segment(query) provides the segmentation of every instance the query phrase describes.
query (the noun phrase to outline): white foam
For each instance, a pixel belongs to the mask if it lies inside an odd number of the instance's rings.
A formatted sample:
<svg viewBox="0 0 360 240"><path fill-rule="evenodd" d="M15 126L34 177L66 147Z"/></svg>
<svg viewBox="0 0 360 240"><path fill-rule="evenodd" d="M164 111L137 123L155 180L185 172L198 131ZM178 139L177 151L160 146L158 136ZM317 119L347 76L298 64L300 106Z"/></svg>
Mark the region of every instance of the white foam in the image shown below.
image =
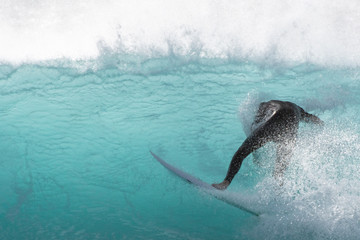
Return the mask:
<svg viewBox="0 0 360 240"><path fill-rule="evenodd" d="M86 0L73 1L67 0L32 1L18 0L2 0L0 11L0 60L11 62L38 61L61 58L80 59L96 58L101 52L98 47L100 43L114 50L128 53L148 55L160 54L165 55L169 54L192 55L208 57L237 57L243 59L302 63L307 62L323 65L358 66L360 62L360 5L356 0L339 1L313 1L309 0L297 1L229 1L183 0L169 1L161 0L147 1L143 0L127 1L108 0L104 1Z"/></svg>
<svg viewBox="0 0 360 240"><path fill-rule="evenodd" d="M358 127L347 123L349 122L337 123L327 120L324 131L314 128L301 130L299 136L297 146L286 174L285 185L279 188L270 175L257 185L262 199L258 202L268 206L269 214L264 216L256 227L256 231L252 232L249 238L254 239L260 239L266 235L268 239L326 239L330 238L339 239L356 239L359 233L357 226L359 219L358 213L360 196L358 188L359 180L356 173L359 172L359 142Z"/></svg>

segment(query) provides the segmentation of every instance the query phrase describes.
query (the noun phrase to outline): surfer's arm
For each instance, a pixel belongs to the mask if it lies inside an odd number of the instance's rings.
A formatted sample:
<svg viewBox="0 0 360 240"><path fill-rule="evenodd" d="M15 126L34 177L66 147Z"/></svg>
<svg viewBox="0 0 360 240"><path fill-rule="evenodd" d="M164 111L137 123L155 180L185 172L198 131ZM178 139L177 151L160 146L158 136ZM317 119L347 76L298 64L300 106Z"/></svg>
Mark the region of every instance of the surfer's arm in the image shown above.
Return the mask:
<svg viewBox="0 0 360 240"><path fill-rule="evenodd" d="M245 141L237 151L234 155L229 166L227 174L223 182L216 184L212 184L212 186L220 190L223 190L227 188L230 184L233 179L237 173L239 171L243 161L246 157L246 156L250 154L250 152L248 152L245 146L247 140L245 140Z"/></svg>
<svg viewBox="0 0 360 240"><path fill-rule="evenodd" d="M218 189L222 190L226 189L240 169L241 166L244 159L251 153L259 148L265 143L261 137L257 135L259 135L259 130L258 132L254 134L247 138L234 155L229 166L227 174L223 182L218 184L212 184L212 186Z"/></svg>
<svg viewBox="0 0 360 240"><path fill-rule="evenodd" d="M246 156L250 154L251 153L247 153L245 146L244 148L245 141L235 154L232 159L226 176L223 182L216 184L212 184L212 186L220 190L223 190L227 188L230 184L232 180L240 169L241 166L243 161L246 157Z"/></svg>
<svg viewBox="0 0 360 240"><path fill-rule="evenodd" d="M314 115L306 112L301 108L300 107L301 115L301 120L308 123L312 123L322 125L324 125L324 123L321 119Z"/></svg>

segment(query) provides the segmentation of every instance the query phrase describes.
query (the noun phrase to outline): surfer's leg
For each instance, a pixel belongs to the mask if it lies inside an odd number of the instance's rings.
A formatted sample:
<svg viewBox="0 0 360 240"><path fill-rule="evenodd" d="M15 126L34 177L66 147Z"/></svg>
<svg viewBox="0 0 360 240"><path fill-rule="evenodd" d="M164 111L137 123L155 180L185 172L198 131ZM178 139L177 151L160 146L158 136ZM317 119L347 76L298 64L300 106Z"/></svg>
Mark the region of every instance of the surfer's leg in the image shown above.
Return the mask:
<svg viewBox="0 0 360 240"><path fill-rule="evenodd" d="M277 147L276 152L277 150L277 156L274 170L273 175L274 177L278 182L281 187L283 185L283 181L284 173L288 166L292 155L295 144L295 139L291 139L280 143L277 143Z"/></svg>
<svg viewBox="0 0 360 240"><path fill-rule="evenodd" d="M252 152L253 159L253 163L260 167L262 166L262 164L260 160L260 153L257 151L253 151L255 152Z"/></svg>

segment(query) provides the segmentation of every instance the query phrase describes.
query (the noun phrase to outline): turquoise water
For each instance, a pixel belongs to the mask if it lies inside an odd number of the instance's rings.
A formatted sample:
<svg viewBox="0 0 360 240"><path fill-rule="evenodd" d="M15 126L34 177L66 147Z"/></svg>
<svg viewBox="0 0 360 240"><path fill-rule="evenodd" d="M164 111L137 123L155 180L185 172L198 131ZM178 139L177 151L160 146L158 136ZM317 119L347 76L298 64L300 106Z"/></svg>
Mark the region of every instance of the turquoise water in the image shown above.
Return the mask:
<svg viewBox="0 0 360 240"><path fill-rule="evenodd" d="M294 237L300 239L305 234L311 238L342 238L344 233L351 238L358 236L358 209L359 134L357 70L315 69L309 66L289 68L285 67L260 67L255 64L233 63L210 60L207 64L199 62L185 62L163 69L163 65L176 59L153 59L139 65L137 73L112 67L82 72L72 68L24 65L18 67L2 66L1 91L1 169L1 239L180 239L261 238L266 234L269 239ZM222 180L233 153L245 138L241 116L251 113L258 100L272 98L289 100L304 106L327 122L324 132L312 132L312 128L302 124L298 146L287 174L286 184L280 192L272 183L271 172L274 155L270 146L262 153L264 166L259 168L249 157L229 189L243 197L256 198L255 207L264 212L263 216L257 218L203 194L170 174L148 154L151 149L175 165L211 183Z"/></svg>
<svg viewBox="0 0 360 240"><path fill-rule="evenodd" d="M294 6L278 2L279 9L265 4L201 1L195 6L190 1L169 3L157 1L157 7L143 2L139 5L122 2L91 3L75 2L71 10L62 2L24 4L21 0L16 11L10 1L5 1L0 15L7 21L0 24L0 29L7 34L0 42L0 153L0 239L357 239L360 233L359 199L360 138L359 131L360 56L355 50L359 49L357 3L350 1L347 7L335 2L328 6L324 1L314 4L304 1ZM325 121L324 130L301 123L297 145L282 188L278 187L271 176L275 155L273 144L259 151L260 165L253 162L252 156L248 157L229 188L229 195L262 213L261 217L255 217L216 199L173 176L149 155L151 150L177 167L209 183L218 182L224 178L231 158L244 139L258 103L270 99L292 101ZM321 6L325 6L319 14L314 13ZM278 12L287 14L269 18ZM200 14L197 7L207 9Z"/></svg>

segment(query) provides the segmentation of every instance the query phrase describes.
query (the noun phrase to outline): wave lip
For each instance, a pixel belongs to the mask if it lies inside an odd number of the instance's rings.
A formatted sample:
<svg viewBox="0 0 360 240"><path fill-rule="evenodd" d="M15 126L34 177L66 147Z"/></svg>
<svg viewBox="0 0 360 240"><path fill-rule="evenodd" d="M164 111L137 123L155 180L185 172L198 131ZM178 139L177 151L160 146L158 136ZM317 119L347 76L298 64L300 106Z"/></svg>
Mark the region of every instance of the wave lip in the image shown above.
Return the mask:
<svg viewBox="0 0 360 240"><path fill-rule="evenodd" d="M104 46L112 51L147 56L176 54L181 55L196 55L201 57L224 58L236 58L260 61L275 61L295 63L309 62L313 64L339 66L358 66L360 62L360 15L356 14L360 11L360 5L356 0L344 3L340 1L320 1L314 2L305 0L296 3L288 1L263 2L245 1L240 2L230 1L199 1L195 3L189 0L168 2L163 0L149 2L143 1L129 2L110 0L104 2L92 1L77 1L73 3L69 1L32 2L4 0L3 7L0 11L0 30L2 34L0 41L0 61L13 63L52 60L61 58L78 59L93 59L101 55Z"/></svg>

